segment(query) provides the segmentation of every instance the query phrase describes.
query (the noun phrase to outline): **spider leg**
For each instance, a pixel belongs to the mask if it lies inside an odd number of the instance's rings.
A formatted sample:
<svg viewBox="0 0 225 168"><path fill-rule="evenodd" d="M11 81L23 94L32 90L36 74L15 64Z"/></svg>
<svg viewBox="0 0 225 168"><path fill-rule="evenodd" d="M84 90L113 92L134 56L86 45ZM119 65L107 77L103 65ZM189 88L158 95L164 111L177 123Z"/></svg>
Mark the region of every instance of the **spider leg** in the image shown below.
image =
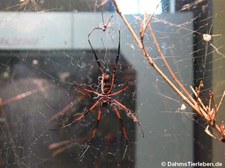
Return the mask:
<svg viewBox="0 0 225 168"><path fill-rule="evenodd" d="M94 28L88 36L88 42L95 57L95 59L102 74L104 73L104 69L101 63L100 64L100 60L99 60L97 55L92 45L90 40L90 36L93 31L97 29L102 29L100 28Z"/></svg>
<svg viewBox="0 0 225 168"><path fill-rule="evenodd" d="M90 146L94 139L97 131L97 127L98 128L101 117L102 108L102 104L100 104L98 112L97 121L94 129L92 133L92 135L89 141L88 142L86 149L84 151L80 156L80 160L82 160L85 154L88 150L90 147Z"/></svg>
<svg viewBox="0 0 225 168"><path fill-rule="evenodd" d="M114 99L111 100L115 103L116 103L116 104L127 112L129 116L131 116L134 122L138 124L140 126L142 133L143 138L144 136L144 132L141 124L136 117L131 111L131 110L126 107L126 106L122 104L118 101Z"/></svg>
<svg viewBox="0 0 225 168"><path fill-rule="evenodd" d="M109 98L111 96L114 96L121 93L122 92L128 89L128 86L126 86L126 87L118 91L111 94L108 94Z"/></svg>
<svg viewBox="0 0 225 168"><path fill-rule="evenodd" d="M124 138L125 138L126 147L124 153L122 157L122 160L124 158L127 151L127 148L129 143L128 138L126 133L126 129L125 129L123 121L120 115L118 110L114 104L113 107L113 108L116 113L117 116L120 121L121 126Z"/></svg>
<svg viewBox="0 0 225 168"><path fill-rule="evenodd" d="M100 103L103 98L101 98L97 100L94 105L93 105L81 115L81 116L74 120L70 123L64 126L63 127L63 128L68 127L75 123L79 121L83 118L91 111Z"/></svg>
<svg viewBox="0 0 225 168"><path fill-rule="evenodd" d="M203 64L204 71L205 71L207 60L207 58L209 53L208 52L209 42L205 42L206 44L205 49L204 62L204 66Z"/></svg>
<svg viewBox="0 0 225 168"><path fill-rule="evenodd" d="M96 30L103 30L101 31L105 32L107 28L108 27L111 20L113 16L113 14L105 25L104 23L103 12L102 13L102 17L103 27L96 27L92 29L92 30L88 35L88 41L94 55L98 65L102 74L104 73L104 69L98 58L98 57L91 43L90 38L91 34Z"/></svg>
<svg viewBox="0 0 225 168"><path fill-rule="evenodd" d="M88 35L88 39L90 39L91 34L96 30L102 30L103 32L104 29L100 27L95 27L95 29L94 27Z"/></svg>
<svg viewBox="0 0 225 168"><path fill-rule="evenodd" d="M102 7L101 15L102 19L101 17L102 21L103 26L104 24L104 17L103 13L103 9Z"/></svg>
<svg viewBox="0 0 225 168"><path fill-rule="evenodd" d="M120 115L118 110L114 104L113 108L116 113L117 116L120 121L123 134L126 141L127 146L128 144L128 139L124 125L123 121Z"/></svg>
<svg viewBox="0 0 225 168"><path fill-rule="evenodd" d="M119 41L118 45L117 54L113 69L112 74L112 76L110 88L108 92L108 93L112 93L110 92L112 91L115 79L115 75L117 68L118 63L120 54L120 29L119 32Z"/></svg>
<svg viewBox="0 0 225 168"><path fill-rule="evenodd" d="M88 143L90 144L88 145L90 145L95 137L97 131L97 127L98 128L101 117L102 107L102 105L100 104L98 112L97 121L94 129L92 133L92 135Z"/></svg>
<svg viewBox="0 0 225 168"><path fill-rule="evenodd" d="M95 91L91 90L84 88L86 89L82 89L85 91L89 93L92 93L98 96L101 96L101 94Z"/></svg>
<svg viewBox="0 0 225 168"><path fill-rule="evenodd" d="M110 22L113 17L113 14L105 25L104 23L103 14L102 12L102 19L104 26L104 30L103 30L104 32L107 28Z"/></svg>

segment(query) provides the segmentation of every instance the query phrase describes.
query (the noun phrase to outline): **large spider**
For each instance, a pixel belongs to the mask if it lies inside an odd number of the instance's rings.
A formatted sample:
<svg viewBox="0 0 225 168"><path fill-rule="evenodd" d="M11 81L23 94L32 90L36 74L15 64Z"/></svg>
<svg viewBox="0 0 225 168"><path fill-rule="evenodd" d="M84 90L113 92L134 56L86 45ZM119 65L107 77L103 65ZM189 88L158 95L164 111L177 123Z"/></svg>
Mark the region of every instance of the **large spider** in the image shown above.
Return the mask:
<svg viewBox="0 0 225 168"><path fill-rule="evenodd" d="M90 147L90 145L95 137L98 126L101 118L102 108L107 106L112 108L115 112L120 122L123 135L125 139L126 146L125 151L123 156L125 155L128 145L128 139L124 125L123 119L122 119L118 109L119 108L123 109L133 120L135 122L140 126L142 133L143 137L144 135L143 130L141 124L131 110L117 100L112 97L115 96L119 94L128 89L128 86L122 89L115 92L111 92L114 88L115 76L120 55L120 30L119 32L119 39L117 55L115 61L112 73L111 73L103 68L103 66L99 60L97 55L91 43L90 39L90 35L89 33L88 40L90 46L95 57L96 61L101 73L100 80L100 92L99 92L92 90L87 89L83 89L85 92L93 94L97 96L98 96L98 98L96 102L80 116L68 124L63 127L68 127L84 118L87 115L95 108L98 106L98 109L97 122L92 133L92 135L88 142L88 146L85 151Z"/></svg>

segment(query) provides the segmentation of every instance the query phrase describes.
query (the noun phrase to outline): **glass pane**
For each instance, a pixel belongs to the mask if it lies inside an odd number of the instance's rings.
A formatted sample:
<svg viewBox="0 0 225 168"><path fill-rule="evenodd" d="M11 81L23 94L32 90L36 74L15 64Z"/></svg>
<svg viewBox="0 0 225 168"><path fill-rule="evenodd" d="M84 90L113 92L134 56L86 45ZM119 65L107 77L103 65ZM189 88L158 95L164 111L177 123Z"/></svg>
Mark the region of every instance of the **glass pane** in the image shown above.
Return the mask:
<svg viewBox="0 0 225 168"><path fill-rule="evenodd" d="M67 167L136 167L141 168L169 166L201 167L203 163L217 163L217 167L225 164L223 158L225 133L223 125L223 104L221 100L224 88L224 63L223 16L225 3L211 0L164 0L151 2L146 0L118 1L117 8L113 0L19 0L1 0L0 5L0 129L0 167L52 167L56 168ZM118 13L119 7L127 20L128 26ZM131 33L128 25L135 31ZM168 68L167 63L171 69L172 75Z"/></svg>

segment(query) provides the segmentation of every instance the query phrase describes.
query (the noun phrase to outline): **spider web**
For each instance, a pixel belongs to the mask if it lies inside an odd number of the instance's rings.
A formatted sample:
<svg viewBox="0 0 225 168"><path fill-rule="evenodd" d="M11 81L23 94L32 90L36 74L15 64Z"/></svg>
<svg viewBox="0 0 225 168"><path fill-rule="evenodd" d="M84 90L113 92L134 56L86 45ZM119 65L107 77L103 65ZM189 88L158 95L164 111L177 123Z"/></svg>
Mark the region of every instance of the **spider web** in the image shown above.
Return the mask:
<svg viewBox="0 0 225 168"><path fill-rule="evenodd" d="M205 133L206 123L186 105L146 61L121 19L117 14L111 1L99 1L95 0L77 1L44 0L14 1L4 0L0 2L1 16L0 28L1 32L0 39L0 69L1 85L0 94L3 102L9 102L1 106L0 117L0 167L124 167L161 167L161 162L185 162L189 161L214 163L220 162L224 163L224 144L214 140ZM205 84L202 93L203 101L208 102L208 90L213 89L217 101L221 98L224 88L224 44L223 21L224 10L220 10L224 4L213 1L201 0L179 1L176 5L177 12L169 14L170 4L162 0L161 5L163 13L152 17L151 23L159 44L168 62L175 74L190 92L190 85L197 86L202 79ZM99 30L94 31L90 37L92 45L105 69L112 71L118 47L118 31L121 30L121 53L116 74L114 91L118 91L126 86L129 88L114 98L134 112L143 126L145 135L143 139L140 129L126 112L119 108L129 140L129 145L124 159L122 159L125 149L125 142L119 121L112 107L104 107L95 139L87 151L87 142L90 138L97 121L97 107L83 119L70 127L62 128L66 124L70 123L94 104L98 98L94 95L85 93L83 87L100 92L100 86L99 82L101 73L87 40L89 34L94 27L102 27L112 17L105 31ZM145 34L145 43L147 48L156 64L169 76L150 33ZM127 15L128 20L138 34L144 16L136 13ZM218 119L223 121L224 115L221 109ZM208 36L204 40L204 34ZM209 12L213 9L214 13ZM15 96L19 96L12 100Z"/></svg>

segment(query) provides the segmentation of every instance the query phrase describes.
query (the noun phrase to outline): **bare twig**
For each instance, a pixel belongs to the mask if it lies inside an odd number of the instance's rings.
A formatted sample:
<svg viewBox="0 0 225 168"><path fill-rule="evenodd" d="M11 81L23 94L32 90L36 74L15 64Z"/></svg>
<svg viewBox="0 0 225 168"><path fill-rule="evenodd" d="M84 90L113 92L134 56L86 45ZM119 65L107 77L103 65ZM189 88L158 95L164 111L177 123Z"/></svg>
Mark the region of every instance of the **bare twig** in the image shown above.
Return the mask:
<svg viewBox="0 0 225 168"><path fill-rule="evenodd" d="M160 47L156 37L154 33L151 25L149 21L148 25L147 25L153 38L153 40L160 55L162 59L165 64L171 75L175 81L184 92L192 102L193 103L195 103L195 101L192 97L191 95L183 85L177 78L170 66L167 61L163 53L162 52L161 47Z"/></svg>
<svg viewBox="0 0 225 168"><path fill-rule="evenodd" d="M156 37L154 33L150 23L152 16L148 19L147 15L145 13L144 17L144 21L142 23L140 33L140 40L137 35L123 14L118 5L116 0L113 0L117 10L117 12L120 16L136 42L141 50L143 55L147 60L150 66L152 66L155 70L169 85L177 94L186 103L198 114L208 123L208 125L205 130L206 133L211 137L215 139L220 141L225 142L225 127L223 123L219 125L216 121L217 114L220 107L225 96L225 91L223 94L220 101L218 107L217 105L214 98L213 91L209 91L210 98L207 106L202 101L200 95L201 90L203 86L203 82L200 82L200 86L195 89L191 86L191 90L195 96L195 100L188 91L175 75L173 71L165 58L164 54L163 54ZM148 27L151 35L153 38L154 42L161 57L163 61L174 80L174 82L172 82L169 78L157 65L154 61L151 56L147 51L144 44L144 39L146 32L146 27ZM216 135L209 130L209 128L213 128L216 132ZM179 88L175 85L176 83L179 87Z"/></svg>
<svg viewBox="0 0 225 168"><path fill-rule="evenodd" d="M196 112L197 110L200 115L201 113L196 105L198 103L194 104L178 89L173 83L161 70L155 63L150 55L148 54L146 49L145 48L143 41L140 40L131 26L124 15L122 13L116 1L117 0L114 0L115 5L117 9L117 13L119 14L134 38L142 52L144 56L147 60L150 65L155 69L160 76L162 76L165 81L170 85L172 89L174 89L177 94L181 97L183 101L187 103L188 103ZM142 31L146 30L143 27ZM143 34L144 36L144 33L140 33ZM143 39L142 36L141 39Z"/></svg>

